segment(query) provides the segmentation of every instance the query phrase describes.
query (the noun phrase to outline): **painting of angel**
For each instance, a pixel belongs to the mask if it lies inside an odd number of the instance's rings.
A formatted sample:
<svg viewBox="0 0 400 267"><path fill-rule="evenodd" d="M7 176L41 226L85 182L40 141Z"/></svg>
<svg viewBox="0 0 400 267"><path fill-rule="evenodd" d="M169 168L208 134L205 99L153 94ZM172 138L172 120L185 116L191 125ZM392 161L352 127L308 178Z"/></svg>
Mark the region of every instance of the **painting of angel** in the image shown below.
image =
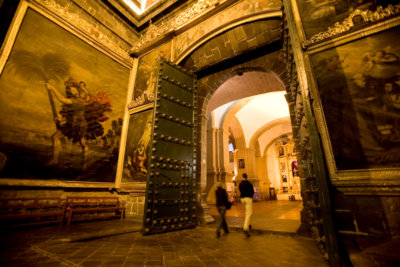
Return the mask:
<svg viewBox="0 0 400 267"><path fill-rule="evenodd" d="M28 7L9 55L2 54L2 57L8 57L0 75L0 152L4 162L0 170L0 177L50 180L52 179L82 181L111 182L115 180L122 123L130 70L127 64L121 64L33 9Z"/></svg>

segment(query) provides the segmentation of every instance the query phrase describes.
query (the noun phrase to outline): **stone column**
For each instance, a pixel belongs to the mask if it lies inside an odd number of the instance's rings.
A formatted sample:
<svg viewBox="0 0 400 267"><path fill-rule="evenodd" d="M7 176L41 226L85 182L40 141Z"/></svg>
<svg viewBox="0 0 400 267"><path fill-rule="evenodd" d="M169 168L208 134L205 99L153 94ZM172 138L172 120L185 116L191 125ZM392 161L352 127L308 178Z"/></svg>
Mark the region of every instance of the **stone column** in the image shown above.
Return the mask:
<svg viewBox="0 0 400 267"><path fill-rule="evenodd" d="M212 155L212 147L209 147L209 140L212 136L208 131L208 118L204 115L200 116L201 122L201 138L200 142L201 150L200 160L201 160L200 164L201 168L199 185L200 195L200 202L198 208L197 216L202 223L211 223L215 221L213 217L211 216L209 208L206 201L208 191L209 191L208 187L209 183L208 179L209 179L209 167L210 163L212 167L213 160Z"/></svg>
<svg viewBox="0 0 400 267"><path fill-rule="evenodd" d="M256 172L257 177L259 180L259 192L260 200L266 200L269 195L269 188L270 182L267 176L267 171L266 156L256 156Z"/></svg>
<svg viewBox="0 0 400 267"><path fill-rule="evenodd" d="M218 181L231 183L234 175L231 170L229 164L229 132L222 129L214 128L213 129L209 123L209 127L207 131L208 135L207 138L207 146L208 150L207 155L208 162L207 163L207 186L206 186L208 194L207 199L207 203L215 203L214 184Z"/></svg>

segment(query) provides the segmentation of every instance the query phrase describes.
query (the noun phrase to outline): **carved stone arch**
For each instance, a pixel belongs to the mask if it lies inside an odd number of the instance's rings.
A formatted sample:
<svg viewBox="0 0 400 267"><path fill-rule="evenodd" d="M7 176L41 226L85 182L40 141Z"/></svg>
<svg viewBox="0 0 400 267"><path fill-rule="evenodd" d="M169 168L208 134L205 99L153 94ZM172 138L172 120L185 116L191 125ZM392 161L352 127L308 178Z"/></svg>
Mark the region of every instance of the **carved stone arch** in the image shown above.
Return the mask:
<svg viewBox="0 0 400 267"><path fill-rule="evenodd" d="M208 128L212 128L213 126L214 124L215 126L215 118L213 113L207 113L209 114L205 114L208 124L207 125Z"/></svg>
<svg viewBox="0 0 400 267"><path fill-rule="evenodd" d="M282 11L273 10L265 12L247 15L241 18L237 18L233 20L223 24L211 31L203 35L199 39L190 40L191 42L186 49L176 56L174 60L176 64L182 65L185 60L195 51L202 47L205 44L210 42L210 40L222 35L227 32L242 25L260 21L270 20L274 20L281 21L282 17Z"/></svg>
<svg viewBox="0 0 400 267"><path fill-rule="evenodd" d="M219 127L222 129L226 129L229 127L231 119L234 118L235 114L243 107L249 102L249 99L246 99L239 101L228 110L224 115L221 121L221 123Z"/></svg>
<svg viewBox="0 0 400 267"><path fill-rule="evenodd" d="M291 118L287 117L286 118L282 118L269 122L257 130L253 135L249 143L249 147L252 149L256 149L256 147L258 143L258 139L265 133L277 127L281 126L286 126L287 129L284 134L291 133L291 124L290 119ZM268 145L269 144L267 144L264 149L260 149L261 156L265 155L265 150ZM285 130L286 129L282 127L281 130Z"/></svg>
<svg viewBox="0 0 400 267"><path fill-rule="evenodd" d="M199 105L202 105L202 109L208 113L217 107L236 100L245 98L270 92L280 91L284 91L286 86L279 76L274 72L264 68L264 71L253 71L254 67L250 68L240 68L241 74L237 76L236 71L229 73L223 78L227 80L221 80L221 84L215 84L219 87L212 88L208 91L203 103L200 102ZM256 84L259 86L246 86L246 80L256 80L256 79L260 81ZM205 86L203 79L199 84L199 88ZM231 86L230 83L234 83L239 84L239 87ZM241 82L244 85L240 85Z"/></svg>
<svg viewBox="0 0 400 267"><path fill-rule="evenodd" d="M281 136L285 136L285 135L289 136L293 133L290 131L286 132L281 133L279 136L278 136L274 138L266 145L264 151L263 149L263 154L266 154L268 149L269 149L270 146L276 144L274 143L283 137Z"/></svg>
<svg viewBox="0 0 400 267"><path fill-rule="evenodd" d="M236 117L233 117L231 122L232 129L232 133L235 141L236 147L236 149L245 148L245 142L244 135L242 127L240 123Z"/></svg>
<svg viewBox="0 0 400 267"><path fill-rule="evenodd" d="M212 73L203 78L199 78L198 90L198 107L203 107L202 111L213 94L218 87L226 81L235 76L248 72L264 72L273 73L278 76L283 83L285 88L288 84L288 78L286 72L286 66L281 52L282 28L281 22L282 12L277 10L267 12L248 15L242 18L237 19L221 26L216 29L205 34L200 38L192 41L192 44L184 51L179 54L174 61L183 67L191 70L196 73L199 71L209 68ZM218 64L229 62L233 61L231 67L219 67ZM244 57L245 62L242 62Z"/></svg>
<svg viewBox="0 0 400 267"><path fill-rule="evenodd" d="M199 92L198 97L199 109L198 113L203 114L202 118L206 118L210 112L206 109L210 100L220 86L234 77L240 77L249 74L255 74L265 76L268 81L275 81L276 86L271 88L264 87L258 87L256 91L246 90L241 90L241 92L246 92L248 95L237 95L237 97L230 99L225 97L225 101L228 102L239 99L269 92L286 90L287 84L286 68L284 63L279 59L280 51L276 51L269 54L224 71L216 73L202 79L198 80L198 84ZM248 100L241 100L230 111L226 113L220 125L219 124L220 129L226 129L229 125L229 121L228 117L232 117L238 110L246 104ZM201 149L202 161L200 162L206 162L206 155L208 154L205 142L200 142L202 145ZM199 132L202 136L206 136L207 128L207 122L203 121L200 127ZM208 183L212 180L206 177L206 173L200 170L202 183ZM197 167L201 170L206 170L206 163L203 164ZM202 188L211 188L208 184ZM243 136L243 147L246 147ZM266 82L263 84L271 84L271 82ZM239 147L240 142L235 144Z"/></svg>
<svg viewBox="0 0 400 267"><path fill-rule="evenodd" d="M200 182L202 190L202 194L207 193L209 188L207 174L207 125L209 125L207 107L209 101L213 95L221 85L232 78L256 74L265 76L268 81L274 80L276 85L273 89L265 89L255 92L248 92L248 95L238 97L237 99L268 92L285 90L288 86L289 79L286 70L286 65L283 58L282 47L281 11L273 13L273 12L264 16L256 16L237 21L221 31L215 31L207 33L205 37L200 40L196 40L197 43L191 45L191 49L186 51L186 55L181 54L176 56L174 61L183 67L194 70L203 70L205 68L211 72L206 75L199 76L198 83L198 112L199 116L198 133L198 138L200 146L198 153L198 169L200 172ZM242 40L236 42L236 46L242 45L247 46L243 49L239 49L225 57L215 57L209 62L205 62L201 65L197 64L195 69L190 66L188 58L192 55L200 54L210 48L206 45L211 42L225 38L230 34L235 33L235 31L246 33ZM265 38L259 38L260 42L248 37L253 28L259 28ZM230 60L232 64L220 68L216 65L226 62ZM245 40L248 45L243 45ZM249 53L253 55L248 58ZM269 84L269 82L263 84Z"/></svg>

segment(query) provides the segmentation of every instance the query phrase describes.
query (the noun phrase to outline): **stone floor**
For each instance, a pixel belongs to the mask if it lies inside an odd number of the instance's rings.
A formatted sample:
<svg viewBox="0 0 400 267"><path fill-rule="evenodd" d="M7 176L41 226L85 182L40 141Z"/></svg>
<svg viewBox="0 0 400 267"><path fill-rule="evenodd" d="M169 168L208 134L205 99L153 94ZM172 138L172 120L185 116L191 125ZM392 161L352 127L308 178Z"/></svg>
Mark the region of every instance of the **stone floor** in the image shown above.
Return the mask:
<svg viewBox="0 0 400 267"><path fill-rule="evenodd" d="M94 239L78 240L73 241L60 238L60 231L55 227L48 227L35 230L24 230L8 234L2 244L0 259L0 266L138 266L290 266L329 266L312 239L307 238L265 234L252 234L251 238L246 238L241 231L234 231L217 239L215 235L215 228L198 226L197 228L156 235L144 236L138 231L105 237L98 237ZM93 229L98 223L91 223Z"/></svg>
<svg viewBox="0 0 400 267"><path fill-rule="evenodd" d="M250 238L246 238L241 230L243 209L240 205L236 205L227 213L231 232L216 239L215 223L201 226L191 229L162 234L147 236L141 234L141 223L129 220L114 220L91 222L75 224L68 229L52 226L29 229L18 229L2 233L2 238L0 244L0 266L154 266L290 266L329 266L327 262L312 239L294 235L295 227L283 221L298 221L299 203L284 202L273 205L259 205L255 203L254 213L253 230ZM282 219L281 231L286 224L285 234L272 231L274 227L279 227L271 221ZM215 207L211 207L211 213L215 215ZM263 218L269 213L270 221Z"/></svg>
<svg viewBox="0 0 400 267"><path fill-rule="evenodd" d="M273 201L254 203L253 229L250 238L246 238L241 230L243 221L243 207L239 204L232 207L226 215L231 232L216 239L215 223L204 225L191 229L155 235L145 236L141 235L141 223L127 219L123 220L108 220L73 224L69 229L52 226L22 229L18 229L2 232L0 242L0 266L122 266L310 266L330 266L313 239L297 235L296 230L299 224L299 214L303 202ZM355 238L349 238L343 243L349 252L353 266L358 267L371 266L375 267L384 266L400 266L399 254L400 240L379 240L372 242ZM213 216L217 214L216 208L210 205L210 211Z"/></svg>

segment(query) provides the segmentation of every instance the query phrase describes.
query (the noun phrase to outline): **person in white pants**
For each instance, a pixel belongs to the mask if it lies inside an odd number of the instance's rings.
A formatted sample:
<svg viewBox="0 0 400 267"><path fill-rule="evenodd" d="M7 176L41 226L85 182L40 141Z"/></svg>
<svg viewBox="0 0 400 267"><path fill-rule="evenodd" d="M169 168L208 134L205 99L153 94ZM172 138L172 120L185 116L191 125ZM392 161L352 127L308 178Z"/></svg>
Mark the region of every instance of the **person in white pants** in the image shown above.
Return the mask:
<svg viewBox="0 0 400 267"><path fill-rule="evenodd" d="M246 237L250 237L249 231L250 225L251 216L253 212L253 200L254 190L253 186L247 179L247 174L243 172L242 176L244 180L239 184L240 195L241 201L245 208L245 218L243 228Z"/></svg>

